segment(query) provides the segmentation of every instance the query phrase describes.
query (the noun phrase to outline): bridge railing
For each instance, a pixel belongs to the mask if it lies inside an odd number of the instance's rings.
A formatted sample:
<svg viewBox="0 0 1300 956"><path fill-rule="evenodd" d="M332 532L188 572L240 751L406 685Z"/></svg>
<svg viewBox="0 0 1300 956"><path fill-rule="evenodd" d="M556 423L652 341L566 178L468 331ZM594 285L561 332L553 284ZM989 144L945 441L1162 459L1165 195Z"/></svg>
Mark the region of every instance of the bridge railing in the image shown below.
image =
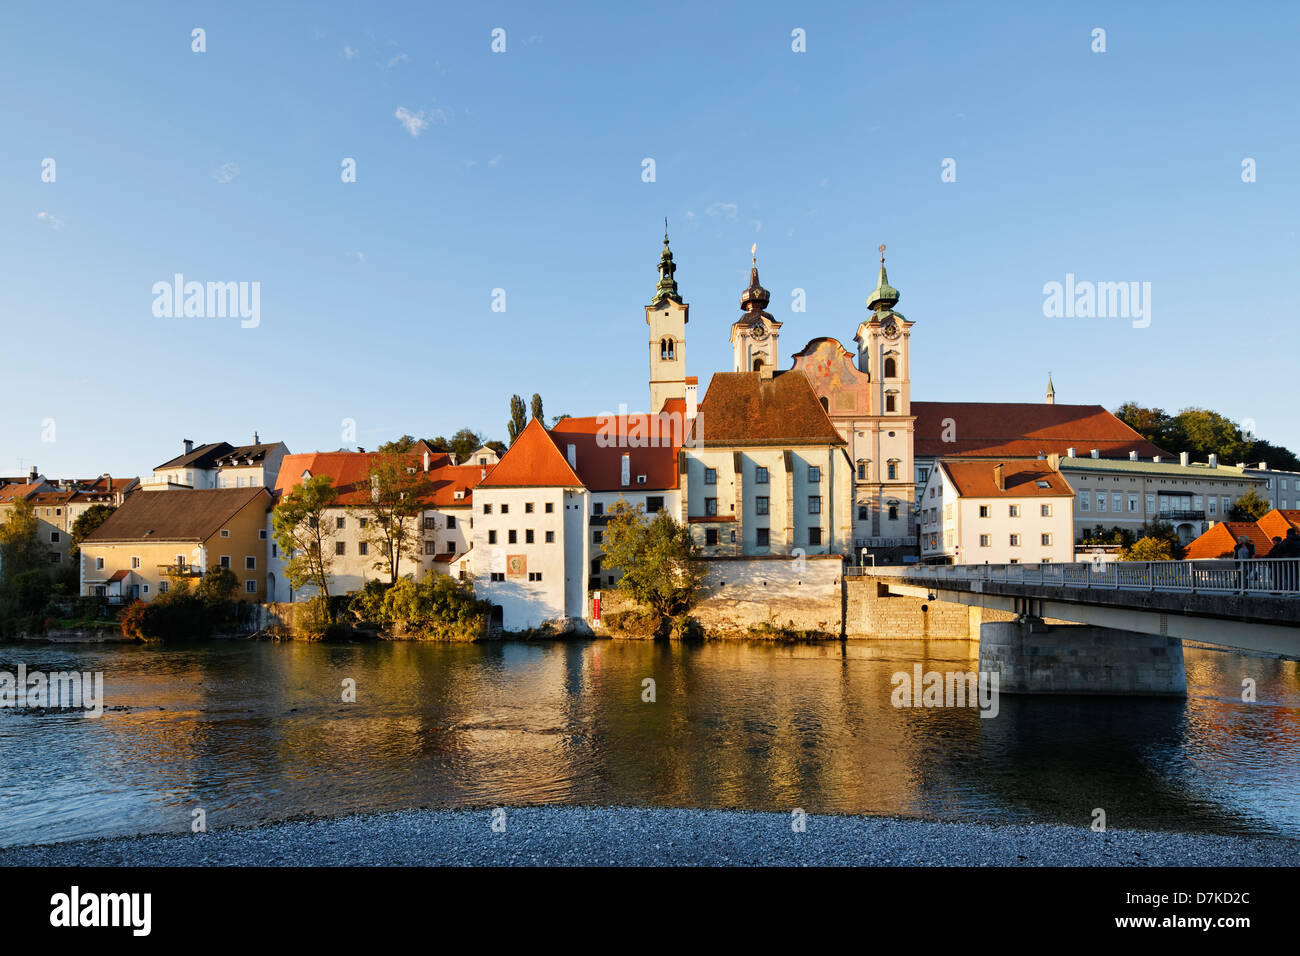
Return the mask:
<svg viewBox="0 0 1300 956"><path fill-rule="evenodd" d="M1233 594L1255 593L1300 597L1300 558L1258 559L1241 561L1229 559L1141 562L951 565L912 565L901 571L903 577L926 580L981 580L1075 588Z"/></svg>

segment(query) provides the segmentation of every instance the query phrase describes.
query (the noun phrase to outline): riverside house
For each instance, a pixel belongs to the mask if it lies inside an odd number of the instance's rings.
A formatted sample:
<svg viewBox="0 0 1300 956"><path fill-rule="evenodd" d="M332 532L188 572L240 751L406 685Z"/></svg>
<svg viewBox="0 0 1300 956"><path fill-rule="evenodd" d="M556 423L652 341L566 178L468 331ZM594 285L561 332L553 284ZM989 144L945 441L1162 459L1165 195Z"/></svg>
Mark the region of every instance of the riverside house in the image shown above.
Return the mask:
<svg viewBox="0 0 1300 956"><path fill-rule="evenodd" d="M272 498L268 488L252 488L152 491L137 491L81 544L80 594L106 597L112 603L123 603L136 598L147 601L168 591L179 578L195 581L213 567L228 567L240 581L238 599L261 603L274 584L266 569L268 515Z"/></svg>

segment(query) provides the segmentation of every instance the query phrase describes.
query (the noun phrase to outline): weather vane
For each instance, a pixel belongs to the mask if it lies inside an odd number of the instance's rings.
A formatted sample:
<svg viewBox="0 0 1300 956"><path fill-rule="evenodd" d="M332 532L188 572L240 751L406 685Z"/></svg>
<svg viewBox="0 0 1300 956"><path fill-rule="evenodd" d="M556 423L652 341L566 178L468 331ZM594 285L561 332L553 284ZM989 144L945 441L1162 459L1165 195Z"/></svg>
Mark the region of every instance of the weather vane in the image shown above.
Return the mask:
<svg viewBox="0 0 1300 956"><path fill-rule="evenodd" d="M757 246L755 242L751 248L752 262L756 267L756 252Z"/></svg>
<svg viewBox="0 0 1300 956"><path fill-rule="evenodd" d="M883 243L879 245L878 250L881 255L881 261L883 265L884 259L884 254L887 246Z"/></svg>

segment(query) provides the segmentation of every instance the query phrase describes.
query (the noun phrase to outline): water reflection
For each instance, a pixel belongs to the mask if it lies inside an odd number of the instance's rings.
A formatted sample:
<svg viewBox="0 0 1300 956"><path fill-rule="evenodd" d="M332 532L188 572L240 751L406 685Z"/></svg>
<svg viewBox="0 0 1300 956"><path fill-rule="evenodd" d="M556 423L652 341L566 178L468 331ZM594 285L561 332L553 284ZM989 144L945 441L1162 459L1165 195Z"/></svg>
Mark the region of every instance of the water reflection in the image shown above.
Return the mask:
<svg viewBox="0 0 1300 956"><path fill-rule="evenodd" d="M549 803L689 806L909 815L965 820L1091 822L1093 808L1104 808L1111 826L1300 834L1300 683L1296 664L1187 649L1189 700L1001 697L999 717L982 720L974 709L893 708L890 678L897 670L974 670L971 644L939 641L793 645L728 642L689 647L607 641L548 645L282 644L227 642L184 647L0 648L5 668L104 670L108 711L102 719L0 712L0 844L188 828L192 809L205 808L209 829L289 816L425 806L483 806ZM1257 681L1259 703L1241 702L1242 679ZM356 680L357 703L343 703L343 681ZM655 680L655 703L642 702L644 678Z"/></svg>

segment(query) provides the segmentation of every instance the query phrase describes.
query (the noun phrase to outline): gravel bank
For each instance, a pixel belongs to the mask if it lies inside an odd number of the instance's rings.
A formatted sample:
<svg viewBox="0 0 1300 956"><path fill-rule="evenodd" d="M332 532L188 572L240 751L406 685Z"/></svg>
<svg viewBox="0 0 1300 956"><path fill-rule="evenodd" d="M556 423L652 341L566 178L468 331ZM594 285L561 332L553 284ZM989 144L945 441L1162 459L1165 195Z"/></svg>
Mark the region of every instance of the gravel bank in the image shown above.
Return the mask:
<svg viewBox="0 0 1300 956"><path fill-rule="evenodd" d="M491 810L424 810L281 822L204 834L153 835L0 849L0 866L303 865L881 865L1167 866L1300 865L1300 841L1272 838L1114 830L1104 833L1057 825L993 825L842 816L807 816L805 833L793 832L789 814L665 809L545 807L505 809L505 832L494 832Z"/></svg>

